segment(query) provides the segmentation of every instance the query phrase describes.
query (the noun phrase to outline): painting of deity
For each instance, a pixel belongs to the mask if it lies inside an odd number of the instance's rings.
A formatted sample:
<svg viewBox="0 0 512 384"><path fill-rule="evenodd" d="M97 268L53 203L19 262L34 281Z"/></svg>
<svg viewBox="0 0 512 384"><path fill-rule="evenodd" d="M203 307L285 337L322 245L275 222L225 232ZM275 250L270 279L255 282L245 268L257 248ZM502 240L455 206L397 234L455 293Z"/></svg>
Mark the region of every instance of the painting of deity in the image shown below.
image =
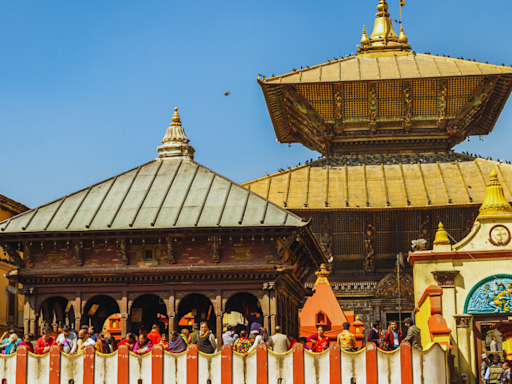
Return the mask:
<svg viewBox="0 0 512 384"><path fill-rule="evenodd" d="M471 291L470 295L466 301L466 313L471 314L502 313L507 314L512 312L512 275L495 275L497 276L492 276L482 281Z"/></svg>

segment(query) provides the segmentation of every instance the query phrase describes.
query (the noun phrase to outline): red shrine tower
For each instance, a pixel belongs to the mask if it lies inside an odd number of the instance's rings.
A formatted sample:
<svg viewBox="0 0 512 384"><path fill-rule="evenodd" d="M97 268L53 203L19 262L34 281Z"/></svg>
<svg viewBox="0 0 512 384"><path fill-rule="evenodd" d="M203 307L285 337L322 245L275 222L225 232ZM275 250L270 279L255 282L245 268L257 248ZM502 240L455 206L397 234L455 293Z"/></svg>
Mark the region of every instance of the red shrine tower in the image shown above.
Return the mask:
<svg viewBox="0 0 512 384"><path fill-rule="evenodd" d="M332 341L336 341L338 335L343 329L342 325L346 322L354 323L354 311L343 311L340 306L328 280L329 273L324 263L316 273L317 278L313 288L314 292L313 296L309 297L299 315L300 321L300 337L307 337L317 333L317 329L320 325L324 328L325 334Z"/></svg>

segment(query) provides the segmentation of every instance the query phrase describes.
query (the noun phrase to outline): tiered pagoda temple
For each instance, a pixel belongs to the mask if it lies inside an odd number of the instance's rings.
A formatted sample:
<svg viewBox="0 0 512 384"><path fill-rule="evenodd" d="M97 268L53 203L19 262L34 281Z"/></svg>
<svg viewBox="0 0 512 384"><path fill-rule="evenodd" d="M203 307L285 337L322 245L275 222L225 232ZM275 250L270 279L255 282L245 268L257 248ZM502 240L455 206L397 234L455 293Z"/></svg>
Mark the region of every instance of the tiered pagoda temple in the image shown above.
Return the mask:
<svg viewBox="0 0 512 384"><path fill-rule="evenodd" d="M77 329L82 325L93 325L99 333L110 315L120 313L122 337L129 331L138 332L151 329L152 324L161 322L163 331L182 330L178 326L183 317L197 322L205 320L217 336L221 335L223 315L235 311L247 318L251 315L272 332L278 323L287 332L298 332L298 308L302 306L306 293L304 282L326 260L306 221L286 210L214 172L193 160L194 150L186 136L177 109L158 150L159 156L150 162L72 194L23 213L0 223L0 242L10 257L19 267L9 273L9 278L22 284L25 297L24 324L25 332L39 333L39 328L47 323L55 329L66 323Z"/></svg>
<svg viewBox="0 0 512 384"><path fill-rule="evenodd" d="M321 154L321 158L242 184L247 188L306 219L312 219L312 229L328 258L332 257L331 283L343 309L367 313L361 317L367 323L374 320L398 320L398 311L409 312L414 308L410 265L406 264L400 291L401 305L397 303L398 293L395 267L398 253L408 254L412 240L423 239L430 250L437 225L441 220L454 240L459 241L469 232L485 195L486 176L495 167L508 201L512 201L512 166L495 161L454 152L452 148L470 136L487 134L491 132L512 89L512 68L413 51L401 23L399 35L395 32L385 0L380 0L372 34L368 36L365 28L356 54L269 78L257 78L265 98L278 141L285 143L299 143Z"/></svg>

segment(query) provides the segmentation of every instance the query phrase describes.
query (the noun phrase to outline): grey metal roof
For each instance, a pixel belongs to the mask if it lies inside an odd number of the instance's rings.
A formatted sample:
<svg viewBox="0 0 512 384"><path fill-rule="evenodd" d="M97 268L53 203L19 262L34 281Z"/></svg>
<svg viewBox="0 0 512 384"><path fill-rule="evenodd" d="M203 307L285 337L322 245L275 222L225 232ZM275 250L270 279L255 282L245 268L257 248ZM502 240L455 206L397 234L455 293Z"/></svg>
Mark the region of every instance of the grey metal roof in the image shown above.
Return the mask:
<svg viewBox="0 0 512 384"><path fill-rule="evenodd" d="M276 226L299 227L307 225L301 218L186 157L174 157L155 160L77 192L9 219L0 223L0 233L64 232L139 229L198 228L219 227L251 227Z"/></svg>

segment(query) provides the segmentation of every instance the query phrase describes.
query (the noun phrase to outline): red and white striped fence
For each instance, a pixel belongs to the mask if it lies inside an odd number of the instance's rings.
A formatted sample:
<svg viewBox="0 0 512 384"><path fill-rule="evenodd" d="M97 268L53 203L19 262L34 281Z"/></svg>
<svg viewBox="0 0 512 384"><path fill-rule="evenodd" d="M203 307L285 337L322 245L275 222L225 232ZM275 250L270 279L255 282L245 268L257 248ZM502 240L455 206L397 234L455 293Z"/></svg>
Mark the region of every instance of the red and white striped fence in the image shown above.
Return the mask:
<svg viewBox="0 0 512 384"><path fill-rule="evenodd" d="M55 345L47 355L35 355L26 351L25 347L20 347L16 354L0 357L0 384L179 384L318 384L366 384L443 384L448 383L447 353L436 343L427 351L412 350L408 343L403 343L397 351L383 352L370 343L363 350L353 353L340 351L339 345L334 343L329 350L322 353L304 351L302 345L296 344L292 351L282 354L268 351L265 345L259 345L255 352L247 356L233 353L230 346L224 345L218 353L209 355L198 352L197 346L192 345L184 353L174 354L163 351L162 346L155 346L151 353L141 356L129 352L126 346L121 346L117 352L107 355L96 352L93 347L87 347L83 354L69 355L62 353Z"/></svg>

